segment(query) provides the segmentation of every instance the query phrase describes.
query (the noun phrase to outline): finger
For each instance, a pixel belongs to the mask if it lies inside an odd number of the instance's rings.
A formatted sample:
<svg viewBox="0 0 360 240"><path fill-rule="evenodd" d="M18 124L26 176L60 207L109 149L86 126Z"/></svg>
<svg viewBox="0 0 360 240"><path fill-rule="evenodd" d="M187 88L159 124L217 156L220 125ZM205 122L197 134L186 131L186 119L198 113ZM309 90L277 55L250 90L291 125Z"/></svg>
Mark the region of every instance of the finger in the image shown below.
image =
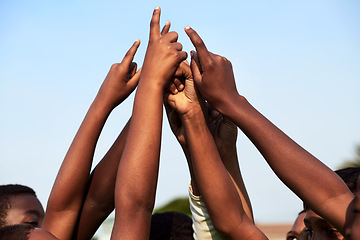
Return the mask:
<svg viewBox="0 0 360 240"><path fill-rule="evenodd" d="M183 78L187 79L192 78L192 73L188 62L186 61L188 60L185 60L181 62L174 75L175 76L179 78Z"/></svg>
<svg viewBox="0 0 360 240"><path fill-rule="evenodd" d="M135 88L138 84L140 77L142 68L140 68L130 79L127 83L127 84L130 88L135 89Z"/></svg>
<svg viewBox="0 0 360 240"><path fill-rule="evenodd" d="M176 90L177 90L176 93L179 91L182 91L184 89L184 85L181 81L180 79L176 78L173 80L173 82L172 86L173 84Z"/></svg>
<svg viewBox="0 0 360 240"><path fill-rule="evenodd" d="M170 42L177 42L178 38L178 33L174 31L170 32L169 32L163 36L164 38Z"/></svg>
<svg viewBox="0 0 360 240"><path fill-rule="evenodd" d="M178 91L177 87L173 81L172 83L170 83L169 90L173 95L174 93L174 95L178 93Z"/></svg>
<svg viewBox="0 0 360 240"><path fill-rule="evenodd" d="M124 57L122 61L122 64L125 64L125 66L130 66L132 61L133 61L134 56L140 44L140 40L138 38L133 44L129 50L127 52Z"/></svg>
<svg viewBox="0 0 360 240"><path fill-rule="evenodd" d="M166 113L169 114L172 108L171 107L168 102L168 98L171 93L170 92L166 92L165 94L164 92L163 98L163 102L165 109Z"/></svg>
<svg viewBox="0 0 360 240"><path fill-rule="evenodd" d="M182 45L182 44L178 42L173 42L175 43L171 43L171 46L178 51L182 51L183 46Z"/></svg>
<svg viewBox="0 0 360 240"><path fill-rule="evenodd" d="M192 51L191 52L191 59L190 66L192 74L194 81L196 84L200 84L201 82L202 75L201 72L201 67L199 62L197 56L196 52Z"/></svg>
<svg viewBox="0 0 360 240"><path fill-rule="evenodd" d="M130 78L136 73L137 69L137 63L135 62L131 62L129 67L128 74L129 74L129 78Z"/></svg>
<svg viewBox="0 0 360 240"><path fill-rule="evenodd" d="M173 101L169 99L171 95L171 94L168 95L164 95L164 104L166 112L170 126L173 131L181 126L181 121L178 115L175 111L175 109L174 109L170 106L169 101Z"/></svg>
<svg viewBox="0 0 360 240"><path fill-rule="evenodd" d="M161 36L163 36L169 32L170 26L171 25L170 21L167 21L164 26L161 32Z"/></svg>
<svg viewBox="0 0 360 240"><path fill-rule="evenodd" d="M200 61L206 61L209 57L210 59L210 55L203 41L197 33L197 32L190 27L188 26L185 27L185 32L186 32L197 51Z"/></svg>
<svg viewBox="0 0 360 240"><path fill-rule="evenodd" d="M150 24L150 39L159 37L160 35L160 25L159 27L160 15L161 11L160 7L156 7L154 10L152 18Z"/></svg>
<svg viewBox="0 0 360 240"><path fill-rule="evenodd" d="M165 109L168 116L171 115L172 112L175 111L173 107L174 107L174 102L173 97L174 95L169 92L168 92L164 94L163 99Z"/></svg>
<svg viewBox="0 0 360 240"><path fill-rule="evenodd" d="M127 79L129 80L136 74L137 70L137 64L135 62L131 62L129 68L127 72Z"/></svg>
<svg viewBox="0 0 360 240"><path fill-rule="evenodd" d="M179 51L178 56L179 60L179 64L183 61L187 59L187 52L183 51Z"/></svg>

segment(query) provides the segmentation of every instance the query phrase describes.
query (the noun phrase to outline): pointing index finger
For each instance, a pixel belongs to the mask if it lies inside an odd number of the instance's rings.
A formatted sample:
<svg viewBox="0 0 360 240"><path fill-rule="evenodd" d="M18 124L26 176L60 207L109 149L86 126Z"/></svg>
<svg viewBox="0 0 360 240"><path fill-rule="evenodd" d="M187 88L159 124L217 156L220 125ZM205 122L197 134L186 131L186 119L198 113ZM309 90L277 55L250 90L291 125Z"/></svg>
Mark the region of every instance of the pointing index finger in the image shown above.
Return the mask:
<svg viewBox="0 0 360 240"><path fill-rule="evenodd" d="M150 39L154 37L160 37L160 28L159 24L160 20L160 15L161 11L160 7L156 7L154 10L152 18L150 24Z"/></svg>
<svg viewBox="0 0 360 240"><path fill-rule="evenodd" d="M210 58L210 55L203 41L197 33L197 32L190 27L186 25L185 30L191 41L196 49L200 62L202 62L202 63L208 58Z"/></svg>
<svg viewBox="0 0 360 240"><path fill-rule="evenodd" d="M130 65L133 60L135 54L140 44L140 40L138 38L127 52L124 57L122 61L122 63L127 64L125 65Z"/></svg>

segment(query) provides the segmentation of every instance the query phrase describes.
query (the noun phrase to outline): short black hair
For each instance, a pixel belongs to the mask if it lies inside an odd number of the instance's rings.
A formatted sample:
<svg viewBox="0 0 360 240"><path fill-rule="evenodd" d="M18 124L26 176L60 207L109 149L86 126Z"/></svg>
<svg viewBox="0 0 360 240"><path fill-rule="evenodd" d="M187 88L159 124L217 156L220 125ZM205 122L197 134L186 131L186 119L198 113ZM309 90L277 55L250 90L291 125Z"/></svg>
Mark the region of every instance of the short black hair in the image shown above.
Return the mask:
<svg viewBox="0 0 360 240"><path fill-rule="evenodd" d="M29 225L11 225L7 226L0 228L0 240L28 240L29 238L29 236L30 232L36 227Z"/></svg>
<svg viewBox="0 0 360 240"><path fill-rule="evenodd" d="M346 184L351 191L352 192L355 194L356 193L357 183L358 178L360 173L360 167L350 167L341 169L335 171L342 179Z"/></svg>
<svg viewBox="0 0 360 240"><path fill-rule="evenodd" d="M179 212L172 211L168 212L157 213L152 215L150 233L149 240L194 240L193 236L192 219L187 215Z"/></svg>
<svg viewBox="0 0 360 240"><path fill-rule="evenodd" d="M6 225L6 221L5 221L8 211L11 207L10 201L10 197L22 194L30 194L35 196L36 197L35 191L31 188L30 187L18 184L10 184L6 185L0 185L0 227L2 227Z"/></svg>

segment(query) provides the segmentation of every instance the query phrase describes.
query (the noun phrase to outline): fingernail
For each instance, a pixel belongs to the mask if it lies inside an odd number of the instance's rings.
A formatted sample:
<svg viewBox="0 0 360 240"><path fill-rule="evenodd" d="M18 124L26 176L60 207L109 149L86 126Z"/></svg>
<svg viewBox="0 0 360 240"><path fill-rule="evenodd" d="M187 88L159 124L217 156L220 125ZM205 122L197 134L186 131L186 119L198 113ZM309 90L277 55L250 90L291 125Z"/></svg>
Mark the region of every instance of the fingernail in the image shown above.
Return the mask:
<svg viewBox="0 0 360 240"><path fill-rule="evenodd" d="M159 10L161 8L157 6L156 8L155 6L155 11Z"/></svg>
<svg viewBox="0 0 360 240"><path fill-rule="evenodd" d="M195 52L193 50L191 51L190 52L191 57L193 57Z"/></svg>
<svg viewBox="0 0 360 240"><path fill-rule="evenodd" d="M186 26L185 29L186 30L188 30L192 28L190 26Z"/></svg>

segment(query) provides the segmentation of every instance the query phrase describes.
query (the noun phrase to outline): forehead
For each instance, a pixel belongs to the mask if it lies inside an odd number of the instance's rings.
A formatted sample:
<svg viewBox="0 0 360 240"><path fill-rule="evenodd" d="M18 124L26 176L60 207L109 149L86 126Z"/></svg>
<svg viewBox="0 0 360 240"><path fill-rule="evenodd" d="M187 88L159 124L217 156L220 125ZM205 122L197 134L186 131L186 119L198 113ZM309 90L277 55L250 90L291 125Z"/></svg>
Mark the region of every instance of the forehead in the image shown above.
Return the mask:
<svg viewBox="0 0 360 240"><path fill-rule="evenodd" d="M329 223L321 217L311 210L309 208L306 212L306 217L305 215L304 221L307 226L309 225L316 226L314 225L321 226L329 226Z"/></svg>
<svg viewBox="0 0 360 240"><path fill-rule="evenodd" d="M9 210L8 214L14 213L17 212L19 213L24 212L32 212L37 213L41 216L45 215L44 214L44 211L42 206L40 202L34 195L30 194L21 194L13 196L10 199L11 208Z"/></svg>

